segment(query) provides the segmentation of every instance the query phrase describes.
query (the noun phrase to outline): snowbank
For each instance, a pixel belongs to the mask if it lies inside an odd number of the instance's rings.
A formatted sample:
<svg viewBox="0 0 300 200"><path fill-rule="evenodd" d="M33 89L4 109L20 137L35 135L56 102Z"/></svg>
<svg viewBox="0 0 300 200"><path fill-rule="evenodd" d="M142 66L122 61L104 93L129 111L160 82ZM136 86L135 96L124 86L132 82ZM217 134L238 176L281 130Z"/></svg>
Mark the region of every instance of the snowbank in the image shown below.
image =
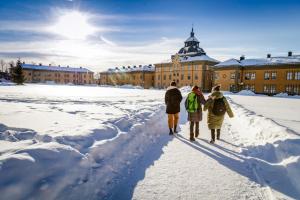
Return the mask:
<svg viewBox="0 0 300 200"><path fill-rule="evenodd" d="M236 94L241 95L255 96L256 94L250 90L242 90Z"/></svg>
<svg viewBox="0 0 300 200"><path fill-rule="evenodd" d="M236 141L238 145L242 146L242 153L249 158L248 161L251 166L262 180L262 184L270 187L274 193L278 193L279 197L283 193L288 195L294 198L300 194L300 175L299 171L300 163L300 134L286 127L281 125L273 120L262 115L258 115L254 112L247 109L231 99L230 100L235 116L230 122L226 123L226 127ZM261 97L265 99L269 97Z"/></svg>

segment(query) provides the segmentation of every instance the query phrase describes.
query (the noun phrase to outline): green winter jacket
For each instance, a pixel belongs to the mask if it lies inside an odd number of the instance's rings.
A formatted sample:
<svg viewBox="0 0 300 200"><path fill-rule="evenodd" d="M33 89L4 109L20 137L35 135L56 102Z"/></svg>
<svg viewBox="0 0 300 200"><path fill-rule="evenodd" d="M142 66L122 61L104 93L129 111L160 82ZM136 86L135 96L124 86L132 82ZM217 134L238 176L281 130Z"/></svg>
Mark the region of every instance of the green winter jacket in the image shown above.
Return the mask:
<svg viewBox="0 0 300 200"><path fill-rule="evenodd" d="M204 111L208 110L208 114L207 118L208 128L211 129L221 129L222 123L223 125L224 117L226 115L217 116L213 114L212 110L214 102L213 98L214 99L216 99L223 98L226 108L226 111L230 118L234 117L233 113L227 100L224 96L224 99L223 96L222 92L216 91L211 94L212 98L208 99L208 100L204 106Z"/></svg>

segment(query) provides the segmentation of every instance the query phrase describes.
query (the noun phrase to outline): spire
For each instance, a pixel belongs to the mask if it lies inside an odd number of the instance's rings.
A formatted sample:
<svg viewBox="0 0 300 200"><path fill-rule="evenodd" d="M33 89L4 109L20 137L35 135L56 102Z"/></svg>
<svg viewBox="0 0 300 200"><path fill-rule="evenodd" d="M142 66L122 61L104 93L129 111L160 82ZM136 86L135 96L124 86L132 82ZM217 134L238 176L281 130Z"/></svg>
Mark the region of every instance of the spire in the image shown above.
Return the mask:
<svg viewBox="0 0 300 200"><path fill-rule="evenodd" d="M192 24L191 38L192 37L194 37L193 26Z"/></svg>

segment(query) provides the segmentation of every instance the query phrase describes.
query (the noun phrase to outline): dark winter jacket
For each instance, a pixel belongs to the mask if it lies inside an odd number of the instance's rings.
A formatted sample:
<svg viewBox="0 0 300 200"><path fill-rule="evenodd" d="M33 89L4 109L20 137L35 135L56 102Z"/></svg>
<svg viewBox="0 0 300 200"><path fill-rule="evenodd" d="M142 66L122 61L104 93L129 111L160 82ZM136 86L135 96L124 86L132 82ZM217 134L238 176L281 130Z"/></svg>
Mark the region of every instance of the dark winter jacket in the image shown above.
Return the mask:
<svg viewBox="0 0 300 200"><path fill-rule="evenodd" d="M181 93L177 87L173 86L169 86L165 94L165 95L166 113L171 114L175 114L180 112L180 102L182 101L182 97Z"/></svg>

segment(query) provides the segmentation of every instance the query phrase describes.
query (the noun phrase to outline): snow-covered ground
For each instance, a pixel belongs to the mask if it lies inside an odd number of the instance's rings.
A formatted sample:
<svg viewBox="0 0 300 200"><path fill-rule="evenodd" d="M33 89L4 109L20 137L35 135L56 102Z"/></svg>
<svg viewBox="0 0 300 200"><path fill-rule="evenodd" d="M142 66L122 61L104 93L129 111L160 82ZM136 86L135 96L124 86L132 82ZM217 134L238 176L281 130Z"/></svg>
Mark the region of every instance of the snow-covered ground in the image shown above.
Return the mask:
<svg viewBox="0 0 300 200"><path fill-rule="evenodd" d="M300 198L300 116L299 111L300 99L261 96L227 95L236 117L232 119L226 118L222 132L222 140L215 145L208 144L209 136L205 120L201 124L201 137L194 143L187 141L188 127L183 106L180 118L181 132L175 137L169 137L167 127L164 102L164 90L145 90L127 86L123 88L77 86L43 85L28 84L24 86L0 86L0 199L161 199L270 199L274 198L295 199ZM182 88L183 93L189 92L189 88Z"/></svg>

